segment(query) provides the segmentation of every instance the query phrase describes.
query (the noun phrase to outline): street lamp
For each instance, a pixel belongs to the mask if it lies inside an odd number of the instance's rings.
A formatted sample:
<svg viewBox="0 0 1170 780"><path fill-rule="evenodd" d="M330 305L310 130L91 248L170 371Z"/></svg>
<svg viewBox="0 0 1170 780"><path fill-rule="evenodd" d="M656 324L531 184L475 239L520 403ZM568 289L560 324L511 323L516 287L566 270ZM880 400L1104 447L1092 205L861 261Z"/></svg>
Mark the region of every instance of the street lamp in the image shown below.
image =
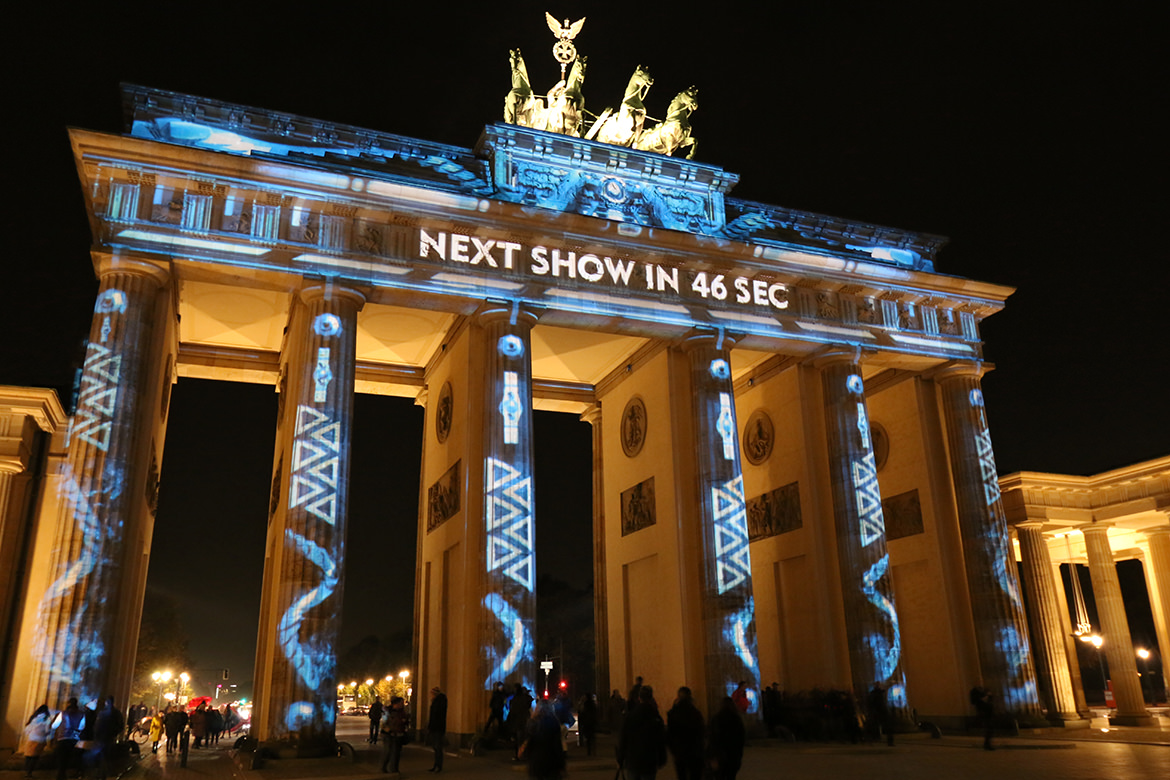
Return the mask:
<svg viewBox="0 0 1170 780"><path fill-rule="evenodd" d="M159 687L158 695L156 701L156 713L161 707L161 703L163 696L163 688L166 682L170 680L172 675L170 671L161 672L157 671L151 674L151 678Z"/></svg>
<svg viewBox="0 0 1170 780"><path fill-rule="evenodd" d="M186 703L185 692L186 694L186 688L189 681L191 679L188 673L184 672L179 675L181 683L179 694L181 700L180 703Z"/></svg>
<svg viewBox="0 0 1170 780"><path fill-rule="evenodd" d="M409 701L409 696L410 692L408 686L407 681L410 676L409 670L403 668L399 674L403 691L403 696L404 700Z"/></svg>
<svg viewBox="0 0 1170 780"><path fill-rule="evenodd" d="M1150 656L1150 652L1144 648L1138 648L1136 651L1137 656L1142 660L1143 669L1143 673L1140 675L1142 679L1142 684L1143 696L1145 695L1146 681L1149 677L1148 666L1148 660ZM1152 679L1149 684L1151 693L1150 704L1154 704L1154 691Z"/></svg>

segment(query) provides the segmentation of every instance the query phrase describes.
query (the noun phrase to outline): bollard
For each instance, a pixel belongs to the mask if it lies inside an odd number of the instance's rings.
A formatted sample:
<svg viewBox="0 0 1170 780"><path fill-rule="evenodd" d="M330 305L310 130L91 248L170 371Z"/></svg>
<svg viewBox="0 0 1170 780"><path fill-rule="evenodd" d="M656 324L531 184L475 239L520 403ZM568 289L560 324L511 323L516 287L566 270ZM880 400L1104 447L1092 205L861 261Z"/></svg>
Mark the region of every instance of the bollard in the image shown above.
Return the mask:
<svg viewBox="0 0 1170 780"><path fill-rule="evenodd" d="M190 728L185 728L181 734L180 741L180 767L186 768L188 760L190 739Z"/></svg>

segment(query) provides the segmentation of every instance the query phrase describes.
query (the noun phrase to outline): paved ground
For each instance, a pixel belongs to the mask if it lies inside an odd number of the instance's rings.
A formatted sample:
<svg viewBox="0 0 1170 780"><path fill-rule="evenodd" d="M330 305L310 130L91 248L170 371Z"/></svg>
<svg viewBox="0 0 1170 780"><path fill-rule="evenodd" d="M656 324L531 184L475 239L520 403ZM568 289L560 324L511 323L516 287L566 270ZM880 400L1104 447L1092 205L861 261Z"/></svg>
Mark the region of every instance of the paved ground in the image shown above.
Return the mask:
<svg viewBox="0 0 1170 780"><path fill-rule="evenodd" d="M1170 776L1170 720L1161 717L1159 728L1115 728L1104 732L1105 720L1094 720L1094 728L997 738L995 752L983 751L979 736L949 735L937 740L921 734L900 737L894 748L874 744L852 745L825 743L761 744L748 746L740 780L771 780L779 778L937 780L1042 780L1049 777L1064 780L1167 780ZM329 759L269 760L261 770L244 771L235 766L226 743L220 749L191 751L187 768L180 768L177 756L145 754L123 780L382 780L379 750L364 743L358 733L363 724L356 722L339 729L353 741L357 760ZM483 759L448 753L443 774L454 780L526 779L525 766L513 763L507 751L492 751ZM611 737L600 737L597 757L587 757L576 745L570 749L569 780L610 780L616 771ZM430 779L431 751L419 745L409 745L403 751L401 780ZM19 780L19 772L0 772L0 780ZM659 775L662 780L674 780L673 770L667 766ZM52 780L52 772L40 772L40 780Z"/></svg>

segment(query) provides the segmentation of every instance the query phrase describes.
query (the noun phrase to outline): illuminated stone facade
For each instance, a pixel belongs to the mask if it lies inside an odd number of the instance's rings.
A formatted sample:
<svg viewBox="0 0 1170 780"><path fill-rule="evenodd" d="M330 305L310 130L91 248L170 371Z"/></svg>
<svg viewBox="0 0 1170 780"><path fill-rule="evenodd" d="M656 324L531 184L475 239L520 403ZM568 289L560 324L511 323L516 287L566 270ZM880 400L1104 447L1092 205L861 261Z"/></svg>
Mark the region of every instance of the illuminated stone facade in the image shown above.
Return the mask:
<svg viewBox="0 0 1170 780"><path fill-rule="evenodd" d="M320 752L332 744L336 626L346 539L349 413L353 392L412 396L425 410L417 566L415 690L441 685L451 698L450 731L467 738L481 722L493 681L535 683L535 578L532 410L580 414L594 430L594 547L599 691L628 688L636 674L665 691L688 684L709 711L742 680L757 714L761 686L844 688L863 696L880 683L897 712L955 724L971 715L967 691L981 679L1019 720L1039 720L1042 711L977 378L985 368L977 323L1001 308L1011 289L933 272L940 238L729 198L738 176L713 166L512 125L490 125L471 150L166 92L128 86L126 135L70 131L95 233L95 269L102 281L80 411L53 478L45 480L36 541L24 559L45 565L19 585L23 607L6 625L23 649L4 671L5 747L30 705L86 685L126 692L153 520L147 489L162 459L168 388L179 377L270 383L282 393L257 656L254 734ZM79 575L117 590L126 606L107 615L78 591ZM84 511L99 476L125 479L127 499ZM99 618L103 645L69 655L70 625ZM82 549L100 538L101 553L79 570L67 539L80 534ZM37 606L54 615L48 644L37 645Z"/></svg>

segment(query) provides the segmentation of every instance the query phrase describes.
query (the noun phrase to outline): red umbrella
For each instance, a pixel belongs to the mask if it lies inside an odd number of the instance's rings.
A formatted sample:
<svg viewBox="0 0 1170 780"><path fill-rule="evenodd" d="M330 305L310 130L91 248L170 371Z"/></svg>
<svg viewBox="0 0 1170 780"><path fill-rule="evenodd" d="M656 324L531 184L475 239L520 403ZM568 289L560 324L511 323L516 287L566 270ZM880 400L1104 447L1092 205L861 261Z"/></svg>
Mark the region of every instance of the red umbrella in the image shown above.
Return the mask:
<svg viewBox="0 0 1170 780"><path fill-rule="evenodd" d="M200 704L205 703L211 706L212 698L209 696L202 696L198 697L194 697L188 700L186 707L190 710L195 710Z"/></svg>

